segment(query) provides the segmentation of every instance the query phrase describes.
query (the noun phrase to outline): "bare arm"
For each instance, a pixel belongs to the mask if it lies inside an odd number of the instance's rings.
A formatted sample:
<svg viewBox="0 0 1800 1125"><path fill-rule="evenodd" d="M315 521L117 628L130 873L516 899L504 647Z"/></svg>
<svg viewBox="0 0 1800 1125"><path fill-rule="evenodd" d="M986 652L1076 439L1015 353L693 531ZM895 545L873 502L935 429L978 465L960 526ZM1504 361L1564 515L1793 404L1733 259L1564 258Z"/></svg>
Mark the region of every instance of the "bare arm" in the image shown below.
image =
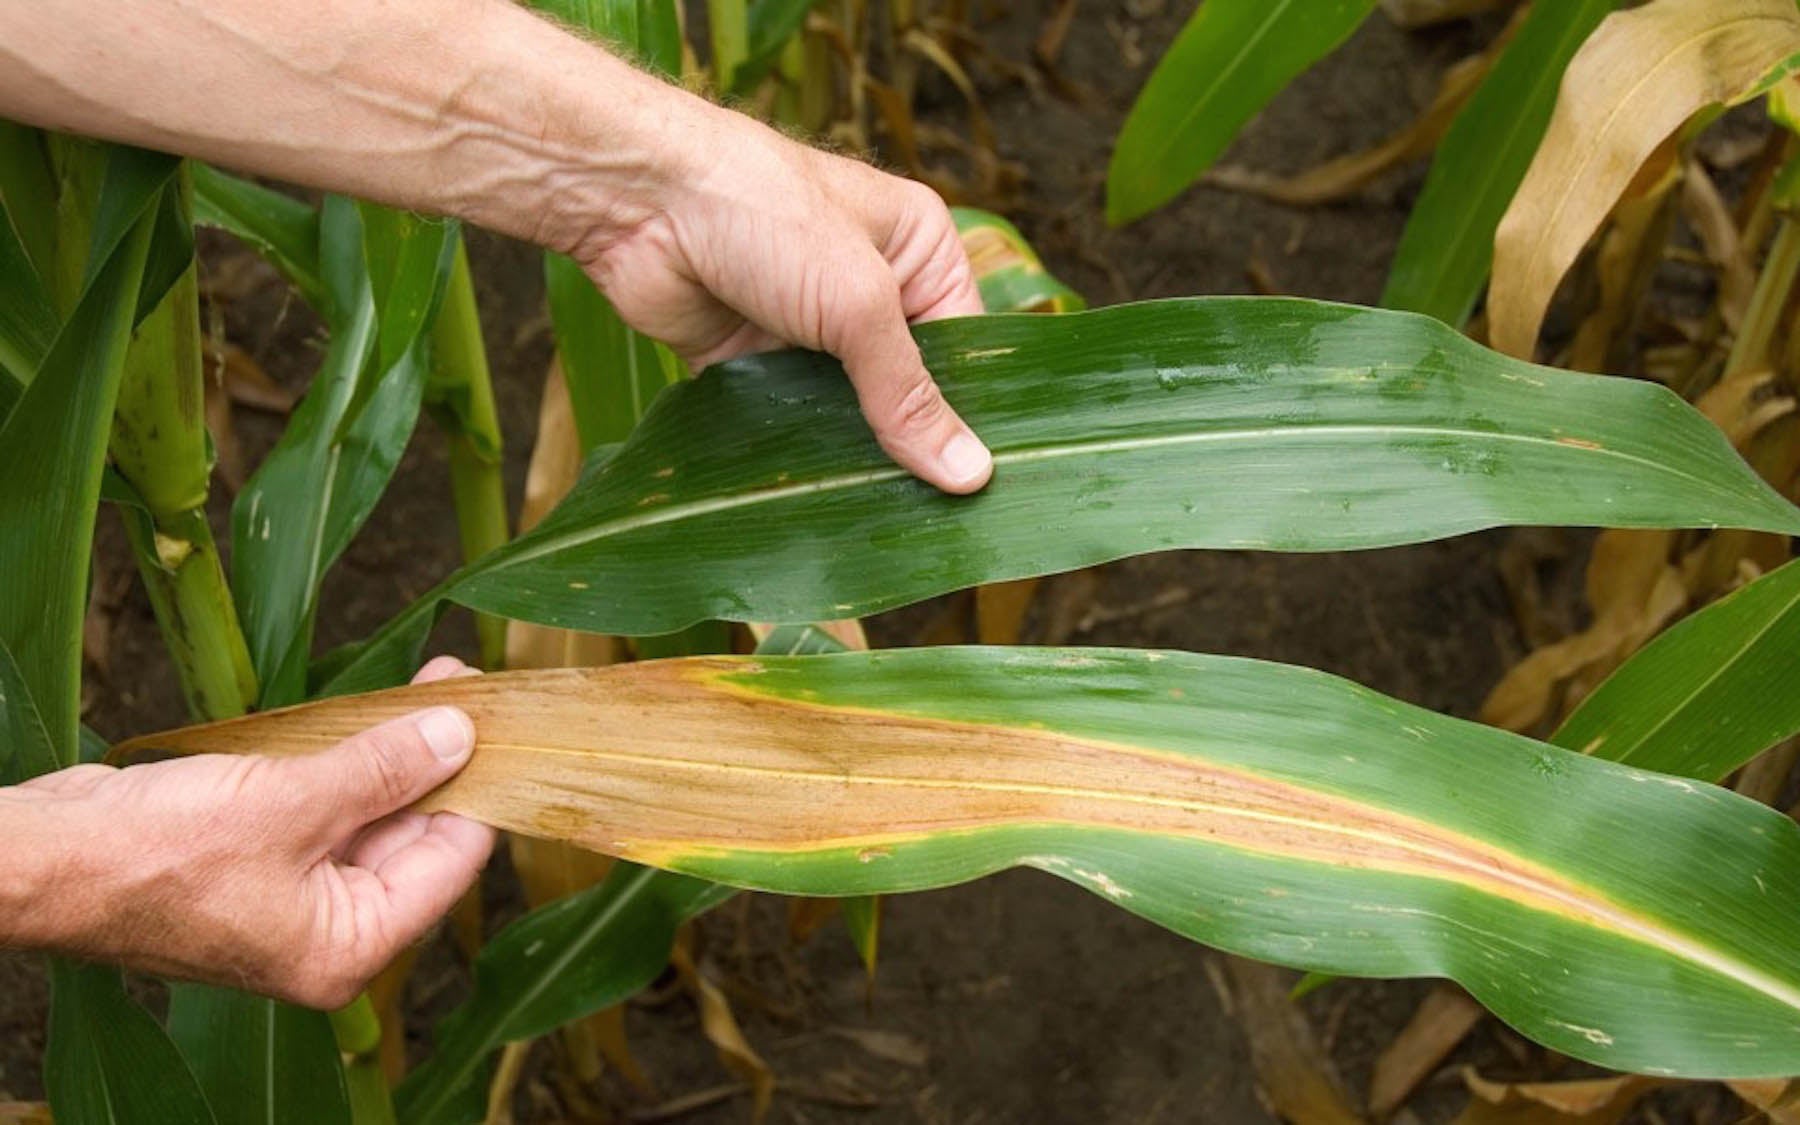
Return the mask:
<svg viewBox="0 0 1800 1125"><path fill-rule="evenodd" d="M906 321L981 311L969 269L943 204L928 189L804 146L648 75L505 0L34 0L0 5L0 116L199 157L237 169L464 219L574 255L633 325L701 363L786 342L829 350L843 359L876 435L896 461L943 489L965 493L983 486L992 470L988 453L938 394L905 328Z"/></svg>

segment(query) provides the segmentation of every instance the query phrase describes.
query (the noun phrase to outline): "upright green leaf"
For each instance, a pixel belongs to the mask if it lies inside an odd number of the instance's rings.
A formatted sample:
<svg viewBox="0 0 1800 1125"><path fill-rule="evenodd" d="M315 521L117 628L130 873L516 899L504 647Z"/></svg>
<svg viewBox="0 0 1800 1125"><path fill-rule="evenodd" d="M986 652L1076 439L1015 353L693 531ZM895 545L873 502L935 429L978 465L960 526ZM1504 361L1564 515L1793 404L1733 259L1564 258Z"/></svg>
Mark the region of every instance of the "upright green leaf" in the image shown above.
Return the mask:
<svg viewBox="0 0 1800 1125"><path fill-rule="evenodd" d="M38 375L15 404L0 435L0 528L0 574L6 575L6 596L0 599L0 644L6 645L40 713L58 764L73 763L77 739L80 630L95 512L114 405L158 202L176 167L174 160L136 150L116 149L109 158L101 205L109 220L96 228L90 281L40 366Z"/></svg>
<svg viewBox="0 0 1800 1125"><path fill-rule="evenodd" d="M7 214L0 211L0 380L4 380L7 389L0 389L0 419L4 415L21 388L30 381L55 338L59 322L54 303Z"/></svg>
<svg viewBox="0 0 1800 1125"><path fill-rule="evenodd" d="M578 265L561 254L545 254L546 288L558 347L583 448L623 441L660 391L680 376L660 345L626 326L606 297L599 292Z"/></svg>
<svg viewBox="0 0 1800 1125"><path fill-rule="evenodd" d="M1598 1065L1693 1077L1772 1076L1800 1069L1800 949L1791 938L1800 909L1800 826L1775 810L1714 786L1634 769L1410 706L1317 671L1235 658L1105 649L923 648L819 657L715 657L462 678L316 704L143 739L137 744L198 752L302 753L425 705L462 706L483 736L473 761L424 805L729 885L806 896L893 893L945 886L1018 865L1048 871L1176 932L1239 954L1334 974L1451 977L1524 1035Z"/></svg>
<svg viewBox="0 0 1800 1125"><path fill-rule="evenodd" d="M1554 742L1571 750L1660 772L1716 781L1775 743L1800 731L1800 560L1765 575L1668 629L1625 663L1585 699L1553 737Z"/></svg>
<svg viewBox="0 0 1800 1125"><path fill-rule="evenodd" d="M191 166L194 189L194 209L196 222L224 229L257 249L283 274L309 304L318 309L325 307L326 295L320 267L320 212L296 199L194 161Z"/></svg>
<svg viewBox="0 0 1800 1125"><path fill-rule="evenodd" d="M0 207L6 211L39 276L46 279L55 269L56 215L56 185L42 131L0 118Z"/></svg>
<svg viewBox="0 0 1800 1125"><path fill-rule="evenodd" d="M1550 118L1564 71L1581 43L1622 0L1561 0L1533 5L1515 37L1441 142L1422 193L1410 214L1380 303L1386 307L1421 312L1458 327L1468 317L1487 279L1492 260L1495 231L1529 165Z"/></svg>
<svg viewBox="0 0 1800 1125"><path fill-rule="evenodd" d="M45 1082L57 1125L215 1125L215 1118L192 1072L160 1025L127 994L118 969L58 959L52 961L52 1001L45 1064ZM254 1119L227 1116L217 1119L219 1125L233 1125Z"/></svg>
<svg viewBox="0 0 1800 1125"><path fill-rule="evenodd" d="M734 70L732 93L739 96L749 96L775 66L784 47L804 27L807 16L818 0L750 0L747 13L747 53Z"/></svg>
<svg viewBox="0 0 1800 1125"><path fill-rule="evenodd" d="M417 219L386 217L389 213L332 196L325 205L321 230L321 254L332 339L324 364L275 449L239 495L233 509L233 585L267 706L302 699L319 583L378 501L408 440L420 409L426 365L425 338L451 266L454 245L446 225Z"/></svg>
<svg viewBox="0 0 1800 1125"><path fill-rule="evenodd" d="M473 995L438 1026L430 1056L396 1090L396 1108L404 1125L458 1125L483 1119L488 1069L492 1053L507 1042L537 1038L566 1023L625 1000L651 983L665 969L677 925L734 895L733 889L622 862L597 886L539 908L512 924L484 946L475 962Z"/></svg>
<svg viewBox="0 0 1800 1125"><path fill-rule="evenodd" d="M1225 149L1247 121L1297 76L1344 41L1373 9L1375 0L1204 0L1162 57L1134 103L1117 140L1107 179L1107 221L1116 225L1136 219L1171 200L1197 178Z"/></svg>
<svg viewBox="0 0 1800 1125"><path fill-rule="evenodd" d="M328 1017L321 1013L226 989L192 984L172 985L167 1025L221 1123L253 1122L271 1125L323 1125L351 1120L343 1070Z"/></svg>
<svg viewBox="0 0 1800 1125"><path fill-rule="evenodd" d="M682 45L679 18L674 0L526 0L529 5L579 29L598 36L631 54L655 71L673 77L680 74Z"/></svg>
<svg viewBox="0 0 1800 1125"><path fill-rule="evenodd" d="M61 766L56 751L22 673L3 640L0 640L0 786L13 785L24 779L53 771Z"/></svg>

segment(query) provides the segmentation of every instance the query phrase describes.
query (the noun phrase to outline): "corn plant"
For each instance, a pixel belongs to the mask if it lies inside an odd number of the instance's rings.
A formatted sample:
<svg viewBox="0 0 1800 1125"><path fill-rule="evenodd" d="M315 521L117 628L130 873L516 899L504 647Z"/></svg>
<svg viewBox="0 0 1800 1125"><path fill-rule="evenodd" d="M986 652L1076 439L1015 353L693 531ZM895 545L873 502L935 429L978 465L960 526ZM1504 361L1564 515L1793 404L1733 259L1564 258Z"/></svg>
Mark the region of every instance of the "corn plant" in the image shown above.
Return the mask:
<svg viewBox="0 0 1800 1125"><path fill-rule="evenodd" d="M425 804L618 858L601 881L533 910L480 949L470 995L435 1030L428 1060L388 1093L367 1000L332 1017L212 987L178 986L165 1024L133 1003L115 970L58 962L46 1080L57 1121L473 1121L482 1119L498 1052L623 1001L663 970L679 925L743 889L863 900L1034 866L1198 942L1322 973L1453 978L1520 1032L1577 1058L1652 1074L1773 1077L1800 1070L1800 963L1788 934L1800 900L1800 829L1769 808L1709 784L1800 726L1792 680L1800 569L1778 569L1668 631L1599 688L1548 742L1434 714L1311 669L1179 652L979 646L851 653L821 625L941 594L1175 547L1301 551L1371 549L1521 524L1800 533L1800 511L1741 459L1715 424L1662 386L1551 369L1487 349L1425 316L1294 299L1202 298L926 324L915 335L948 397L993 447L999 472L984 494L949 498L910 478L881 455L834 360L801 351L744 357L689 378L662 348L632 333L564 261L545 263L557 344L584 461L559 503L511 541L491 474L499 442L456 228L333 197L314 209L213 170L5 127L0 229L0 765L11 780L78 760L79 624L100 498L120 506L198 725L113 748L300 754L428 702L463 706L481 735L472 764ZM224 225L258 246L326 320L332 344L287 432L234 504L229 573L196 514L207 480L196 380L191 219ZM466 563L362 643L320 655L311 640L320 578L367 518L424 407L448 428ZM404 688L434 622L452 604L510 622L631 638L639 657L731 648L721 622L755 624L761 650L504 674ZM983 289L990 306L1077 308L1004 225L983 236L1016 251ZM645 4L632 28L597 28L645 51L645 27L672 27Z"/></svg>

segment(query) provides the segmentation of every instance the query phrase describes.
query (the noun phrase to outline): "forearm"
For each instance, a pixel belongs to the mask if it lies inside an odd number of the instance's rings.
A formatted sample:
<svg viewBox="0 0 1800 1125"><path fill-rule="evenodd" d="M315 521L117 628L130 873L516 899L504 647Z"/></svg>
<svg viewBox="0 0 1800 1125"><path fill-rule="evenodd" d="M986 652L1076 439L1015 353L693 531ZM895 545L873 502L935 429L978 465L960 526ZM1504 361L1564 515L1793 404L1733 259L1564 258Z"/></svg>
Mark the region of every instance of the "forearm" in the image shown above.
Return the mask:
<svg viewBox="0 0 1800 1125"><path fill-rule="evenodd" d="M648 218L658 197L687 174L679 154L704 152L719 111L504 0L31 0L0 5L0 116L207 159L237 169L427 212L449 214L561 250L594 249Z"/></svg>

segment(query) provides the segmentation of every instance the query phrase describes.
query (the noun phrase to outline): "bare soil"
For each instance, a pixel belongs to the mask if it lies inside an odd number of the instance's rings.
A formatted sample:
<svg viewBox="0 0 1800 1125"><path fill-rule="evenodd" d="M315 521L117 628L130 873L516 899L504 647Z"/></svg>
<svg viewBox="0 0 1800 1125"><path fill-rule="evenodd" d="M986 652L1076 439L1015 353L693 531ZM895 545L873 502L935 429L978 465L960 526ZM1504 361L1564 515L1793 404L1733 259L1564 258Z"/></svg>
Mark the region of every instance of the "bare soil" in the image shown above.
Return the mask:
<svg viewBox="0 0 1800 1125"><path fill-rule="evenodd" d="M784 902L743 898L701 921L701 958L728 988L748 1037L780 1081L773 1122L1265 1122L1273 1119L1258 1096L1239 1005L1232 1002L1222 955L1184 941L1050 876L1026 872L886 902L878 973L871 988L840 927L829 923L807 943L790 941ZM1058 64L1075 98L976 66L1004 154L1028 173L1015 215L1054 271L1097 303L1180 294L1249 292L1252 259L1289 293L1373 304L1424 167L1399 170L1349 202L1303 212L1205 186L1124 231L1108 231L1100 219L1106 157L1132 96L1192 6L1184 0L1087 1L1078 10ZM1523 647L1495 563L1504 535L1490 534L1377 553L1302 556L1184 552L1137 558L1045 584L1025 640L1168 647L1260 657L1320 667L1415 703L1466 717ZM1484 43L1492 22L1402 33L1378 14L1341 50L1295 84L1246 131L1226 160L1266 170L1291 170L1371 144L1408 121L1428 100L1444 67ZM442 442L424 421L387 496L324 588L321 646L361 637L456 564ZM471 244L508 446L507 478L516 510L550 343L536 252L480 235ZM739 1123L749 1116L745 1095L702 1096L731 1080L700 1035L693 1004L675 989L630 1007L631 1043L659 1090L648 1098L608 1076L589 1096L620 1117ZM102 517L98 588L124 590L102 644L88 720L113 737L180 722L180 696L142 593L122 581L132 565L112 516ZM225 331L283 383L300 386L321 354L316 323L229 245L207 242L209 273L237 295L225 308ZM1421 982L1337 982L1302 1004L1359 1105L1373 1061L1429 986ZM0 1098L38 1098L46 991L35 959L0 954ZM414 1051L428 1050L429 1023L467 989L466 967L447 939L436 939L413 979ZM1501 1077L1552 1074L1559 1064L1490 1023L1453 1057ZM1023 64L1051 4L995 5L977 24L995 56ZM553 1047L538 1045L515 1100L522 1120L571 1120L548 1074ZM1411 1106L1422 1121L1448 1120L1464 1097L1453 1069L1445 1068ZM911 644L935 610L917 607L872 622L877 644ZM501 926L520 909L504 858L488 874L489 927ZM252 457L274 440L277 421L239 410L238 431ZM1583 542L1575 536L1546 576L1556 589L1577 573ZM452 615L438 646L473 658L467 617ZM1722 1105L1666 1104L1665 1120L1724 1120ZM947 89L927 115L950 123L962 112ZM693 1110L658 1102L694 1096Z"/></svg>

